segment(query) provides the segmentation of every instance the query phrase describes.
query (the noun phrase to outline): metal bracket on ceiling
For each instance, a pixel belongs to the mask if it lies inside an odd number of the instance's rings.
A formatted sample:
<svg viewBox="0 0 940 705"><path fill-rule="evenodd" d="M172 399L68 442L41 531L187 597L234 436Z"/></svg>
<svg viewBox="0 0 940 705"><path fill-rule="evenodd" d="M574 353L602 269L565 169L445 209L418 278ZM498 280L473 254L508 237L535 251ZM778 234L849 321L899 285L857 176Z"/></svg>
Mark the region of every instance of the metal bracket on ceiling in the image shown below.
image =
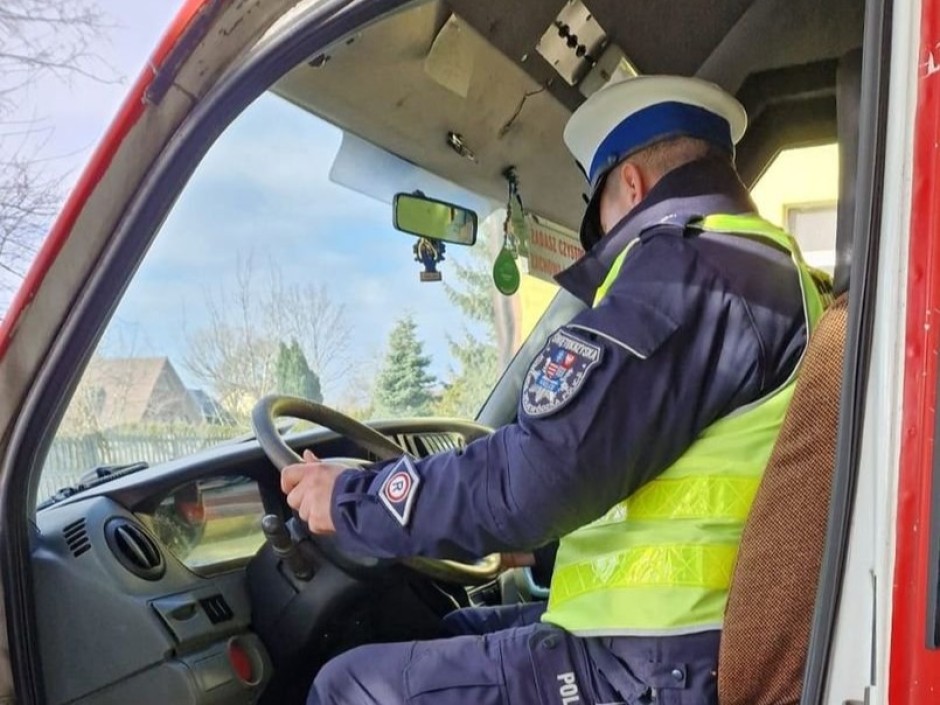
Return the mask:
<svg viewBox="0 0 940 705"><path fill-rule="evenodd" d="M566 82L577 87L584 96L588 97L608 84L638 76L638 71L622 49L610 39L588 8L579 0L569 0L537 44L536 49Z"/></svg>
<svg viewBox="0 0 940 705"><path fill-rule="evenodd" d="M608 35L581 0L568 0L552 24L547 29L536 46L537 51L558 73L570 85L575 86L597 62L608 42Z"/></svg>
<svg viewBox="0 0 940 705"><path fill-rule="evenodd" d="M448 131L446 141L448 146L456 153L460 156L472 162L477 163L477 158L473 151L468 147L462 135L452 131Z"/></svg>

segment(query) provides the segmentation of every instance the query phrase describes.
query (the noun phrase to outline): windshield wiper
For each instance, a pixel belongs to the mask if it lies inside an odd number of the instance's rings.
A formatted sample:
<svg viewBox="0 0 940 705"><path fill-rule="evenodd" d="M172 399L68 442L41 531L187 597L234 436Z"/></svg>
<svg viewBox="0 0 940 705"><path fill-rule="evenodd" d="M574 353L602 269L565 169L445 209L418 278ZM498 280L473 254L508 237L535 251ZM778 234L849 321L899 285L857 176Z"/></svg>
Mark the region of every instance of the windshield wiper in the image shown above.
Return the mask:
<svg viewBox="0 0 940 705"><path fill-rule="evenodd" d="M37 512L81 492L130 474L136 473L149 467L148 463L142 462L120 465L111 465L99 466L85 472L75 485L64 487L56 491L56 493L37 505ZM279 435L286 435L296 425L296 421L291 419L282 419L275 424ZM239 444L255 440L257 436L252 432L228 440L218 445Z"/></svg>
<svg viewBox="0 0 940 705"><path fill-rule="evenodd" d="M87 471L81 476L75 485L63 487L50 497L37 505L37 511L44 509L56 503L66 499L78 493L148 468L148 462L138 462L130 464L98 466Z"/></svg>

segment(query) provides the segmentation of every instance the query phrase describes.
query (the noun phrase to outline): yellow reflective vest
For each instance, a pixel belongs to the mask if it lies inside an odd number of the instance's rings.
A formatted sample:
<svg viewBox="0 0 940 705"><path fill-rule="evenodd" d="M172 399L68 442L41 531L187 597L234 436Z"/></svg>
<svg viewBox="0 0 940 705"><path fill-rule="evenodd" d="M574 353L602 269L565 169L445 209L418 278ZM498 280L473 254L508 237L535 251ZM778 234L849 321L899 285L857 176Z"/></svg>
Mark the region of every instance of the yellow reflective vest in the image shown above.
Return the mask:
<svg viewBox="0 0 940 705"><path fill-rule="evenodd" d="M578 635L674 635L720 628L743 527L791 399L802 357L786 382L777 389L709 425L681 457L657 477L614 506L602 517L562 538L551 584L548 608L543 619ZM764 242L787 251L799 273L808 335L824 309L824 299L817 285L820 274L806 265L792 236L756 215L712 215L690 226L701 230L736 235ZM619 256L596 294L595 305L607 294L637 238Z"/></svg>

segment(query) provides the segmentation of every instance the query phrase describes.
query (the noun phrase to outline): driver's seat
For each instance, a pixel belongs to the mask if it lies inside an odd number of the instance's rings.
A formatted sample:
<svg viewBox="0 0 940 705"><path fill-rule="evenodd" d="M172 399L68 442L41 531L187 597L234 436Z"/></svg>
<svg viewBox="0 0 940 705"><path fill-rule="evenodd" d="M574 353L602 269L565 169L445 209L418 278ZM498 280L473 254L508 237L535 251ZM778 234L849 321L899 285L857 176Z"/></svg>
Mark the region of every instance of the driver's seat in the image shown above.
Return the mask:
<svg viewBox="0 0 940 705"><path fill-rule="evenodd" d="M847 314L847 294L842 294L822 317L810 342L790 408L752 508L744 533L727 605L719 659L719 702L723 705L796 705L800 698L814 604L825 539L835 454Z"/></svg>
<svg viewBox="0 0 940 705"><path fill-rule="evenodd" d="M840 149L842 155L835 291L837 300L822 317L809 343L790 406L745 527L726 609L719 660L718 684L720 705L795 705L800 702L819 574L824 551L836 449L848 313L848 270L852 242L861 66L861 51L847 55L839 65L838 86Z"/></svg>

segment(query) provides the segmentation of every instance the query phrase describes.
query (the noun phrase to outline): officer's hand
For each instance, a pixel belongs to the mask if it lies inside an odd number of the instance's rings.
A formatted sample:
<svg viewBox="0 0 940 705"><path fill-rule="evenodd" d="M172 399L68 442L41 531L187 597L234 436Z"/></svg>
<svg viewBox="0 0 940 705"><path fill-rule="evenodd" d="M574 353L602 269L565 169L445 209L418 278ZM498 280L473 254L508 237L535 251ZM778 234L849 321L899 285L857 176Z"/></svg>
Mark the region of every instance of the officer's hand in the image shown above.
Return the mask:
<svg viewBox="0 0 940 705"><path fill-rule="evenodd" d="M305 462L285 467L281 473L281 489L287 496L287 504L297 512L299 517L308 524L311 531L317 534L333 534L335 530L331 515L333 489L338 475L350 468L321 461L308 449L303 456Z"/></svg>
<svg viewBox="0 0 940 705"><path fill-rule="evenodd" d="M530 553L503 553L501 556L501 565L503 569L534 566L536 562L534 554Z"/></svg>

